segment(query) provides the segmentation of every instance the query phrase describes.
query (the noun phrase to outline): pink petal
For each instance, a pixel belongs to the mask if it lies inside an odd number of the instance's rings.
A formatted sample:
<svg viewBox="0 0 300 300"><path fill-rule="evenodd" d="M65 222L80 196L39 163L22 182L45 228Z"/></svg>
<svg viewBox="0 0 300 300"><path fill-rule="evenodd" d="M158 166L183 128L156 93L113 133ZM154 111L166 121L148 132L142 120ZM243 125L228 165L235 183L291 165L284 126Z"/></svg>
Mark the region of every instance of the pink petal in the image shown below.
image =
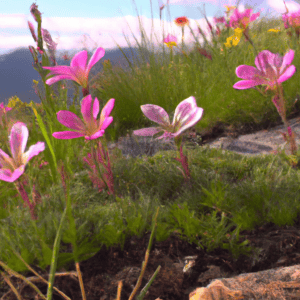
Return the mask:
<svg viewBox="0 0 300 300"><path fill-rule="evenodd" d="M11 133L9 137L10 142L10 146L13 160L16 161L20 160L23 153L24 153L26 146L28 138L28 130L25 124L21 122L18 122L13 125L11 129Z"/></svg>
<svg viewBox="0 0 300 300"><path fill-rule="evenodd" d="M11 170L7 169L0 169L0 180L2 180L8 182L14 182L16 180L24 173L25 167L23 164L22 166L21 166L13 172Z"/></svg>
<svg viewBox="0 0 300 300"><path fill-rule="evenodd" d="M81 108L81 112L83 116L85 123L95 122L95 118L96 119L99 112L99 101L96 97L94 100L93 108L91 111L91 108L93 100L91 95L89 93L82 101ZM92 115L91 113L92 111Z"/></svg>
<svg viewBox="0 0 300 300"><path fill-rule="evenodd" d="M163 126L169 126L170 124L170 122L169 117L167 113L162 107L155 105L150 104L146 104L141 106L141 109L145 116L151 120Z"/></svg>
<svg viewBox="0 0 300 300"><path fill-rule="evenodd" d="M86 70L87 70L87 73L85 74L89 74L89 73L91 69L105 54L105 50L103 48L99 47L100 48L97 48L93 55L90 59L89 63Z"/></svg>
<svg viewBox="0 0 300 300"><path fill-rule="evenodd" d="M51 135L54 137L58 139L71 139L86 136L82 133L73 131L64 131L62 132L55 132Z"/></svg>
<svg viewBox="0 0 300 300"><path fill-rule="evenodd" d="M247 89L261 84L265 84L265 81L261 80L260 82L257 80L243 80L239 81L233 85L233 88L238 89Z"/></svg>
<svg viewBox="0 0 300 300"><path fill-rule="evenodd" d="M84 122L75 114L72 112L66 110L62 110L57 113L57 119L60 123L69 128L80 131L84 130L85 126Z"/></svg>
<svg viewBox="0 0 300 300"><path fill-rule="evenodd" d="M150 128L145 128L137 130L135 130L133 131L134 135L143 136L152 136L160 132L161 130L162 132L162 129L157 127L148 127Z"/></svg>
<svg viewBox="0 0 300 300"><path fill-rule="evenodd" d="M87 52L88 51L84 50L74 55L74 56L72 60L71 59L70 67L80 69L78 68L84 69L86 68L87 60Z"/></svg>
<svg viewBox="0 0 300 300"><path fill-rule="evenodd" d="M292 77L296 71L296 67L293 65L291 65L291 66L287 68L285 72L279 77L278 82L280 82L280 83L285 81Z"/></svg>

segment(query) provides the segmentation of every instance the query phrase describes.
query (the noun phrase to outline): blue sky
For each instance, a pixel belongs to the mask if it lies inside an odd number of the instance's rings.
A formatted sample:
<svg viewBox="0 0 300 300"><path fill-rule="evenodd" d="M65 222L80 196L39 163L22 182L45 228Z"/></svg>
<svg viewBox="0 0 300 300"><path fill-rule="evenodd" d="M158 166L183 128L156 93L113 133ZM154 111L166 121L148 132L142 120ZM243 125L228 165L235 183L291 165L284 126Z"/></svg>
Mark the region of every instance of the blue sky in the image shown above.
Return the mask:
<svg viewBox="0 0 300 300"><path fill-rule="evenodd" d="M136 46L134 35L140 43L141 39L137 14L142 18L143 28L150 39L152 22L150 0L125 0L121 1L77 0L46 0L0 0L0 55L10 52L19 47L36 46L28 27L27 21L31 22L37 31L37 25L30 13L30 6L35 2L42 15L42 28L47 29L51 35L53 40L58 43L56 52L67 51L71 56L83 48L84 34L86 38L86 45L91 51L97 47L108 49L116 48L116 42L122 47L128 47L127 43L122 32L124 32L133 47ZM208 35L207 24L200 11L204 12L204 3L206 15L211 23L214 16L218 17L225 16L225 5L235 5L238 0L169 0L169 5L162 10L162 23L159 18L160 6L167 3L167 0L152 0L152 6L154 25L153 31L157 36L158 42L154 34L152 40L156 50L163 38L162 31L162 24L164 24L165 36L169 33L175 35L181 41L181 29L174 24L174 18L185 16L190 20L191 28L196 32L200 43L202 39L197 32L197 22ZM254 13L261 11L261 16L278 17L286 11L283 0L241 0L238 8L242 12L247 4L254 7ZM285 2L290 12L300 10L300 0L286 0ZM193 45L194 39L186 26L185 42L188 47ZM171 17L169 17L168 8Z"/></svg>

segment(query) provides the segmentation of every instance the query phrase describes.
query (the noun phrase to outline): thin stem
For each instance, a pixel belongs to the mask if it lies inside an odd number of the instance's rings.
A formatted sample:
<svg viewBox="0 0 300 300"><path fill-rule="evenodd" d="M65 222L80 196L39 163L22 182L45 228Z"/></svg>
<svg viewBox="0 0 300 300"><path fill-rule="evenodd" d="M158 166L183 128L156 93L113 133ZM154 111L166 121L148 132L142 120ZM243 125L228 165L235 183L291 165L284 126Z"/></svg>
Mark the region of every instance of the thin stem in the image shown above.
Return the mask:
<svg viewBox="0 0 300 300"><path fill-rule="evenodd" d="M289 127L290 129L289 123L286 118L286 111L285 100L283 96L283 88L281 84L277 84L279 83L276 80L277 93L279 100L280 110L281 108L282 114L282 118L287 131L287 137L289 144L290 142L291 149L291 153L294 155L296 155L297 148L295 140L294 135L291 129L289 133Z"/></svg>
<svg viewBox="0 0 300 300"><path fill-rule="evenodd" d="M0 261L0 266L1 266L10 274L12 274L18 278L22 279L24 281L38 293L41 298L46 300L46 298L36 286L30 282L27 278L20 274L19 274L8 267L7 265Z"/></svg>
<svg viewBox="0 0 300 300"><path fill-rule="evenodd" d="M98 171L98 175L100 176L103 181L107 186L109 190L112 195L116 195L115 194L113 186L113 176L110 163L108 151L105 153L103 146L99 141L98 145L96 143L96 148L98 147L98 151L95 151L94 147L92 145L92 156L94 160L95 167L96 167ZM102 172L101 174L99 163L101 163L108 172L102 176ZM106 155L108 160L108 165L106 165ZM107 175L107 180L104 179L105 175ZM99 158L99 153L101 156L101 158Z"/></svg>
<svg viewBox="0 0 300 300"><path fill-rule="evenodd" d="M79 280L80 286L81 291L83 300L86 300L86 296L83 283L82 276L80 269L79 263L77 261L76 264L76 268Z"/></svg>
<svg viewBox="0 0 300 300"><path fill-rule="evenodd" d="M255 46L254 45L253 41L250 39L248 29L250 28L248 27L247 26L246 30L243 31L243 33L246 39L247 42L248 40L254 49L256 57L258 54L258 52Z"/></svg>
<svg viewBox="0 0 300 300"><path fill-rule="evenodd" d="M34 212L34 206L30 201L23 185L21 182L14 182L15 186L16 186L17 190L24 201L28 206L29 207L32 220L36 220L37 218L37 217Z"/></svg>
<svg viewBox="0 0 300 300"><path fill-rule="evenodd" d="M157 225L157 217L159 212L159 208L158 206L156 214L154 218L154 225L153 225L151 234L149 242L148 247L145 254L145 259L142 263L142 269L135 287L131 294L129 298L129 300L132 300L134 297L142 282L143 276L145 272L146 268L149 258L151 248L153 241L155 229Z"/></svg>
<svg viewBox="0 0 300 300"><path fill-rule="evenodd" d="M31 277L26 279L32 281L36 281L40 280L45 283L48 284L47 280L46 280L34 270L31 266L26 263L19 253L18 253L13 250L12 250L15 255L19 258L30 271L34 273L37 277ZM77 275L77 273L73 272L69 272L67 273L56 273L55 276L62 276ZM52 288L57 291L61 296L68 300L72 300L68 297L62 292L55 287Z"/></svg>
<svg viewBox="0 0 300 300"><path fill-rule="evenodd" d="M7 284L9 285L13 292L16 296L18 300L22 300L21 296L16 289L12 283L9 279L5 274L5 272L0 272L0 273L4 279Z"/></svg>
<svg viewBox="0 0 300 300"><path fill-rule="evenodd" d="M120 300L121 298L121 292L123 284L122 281L119 281L118 283L118 287L117 296L116 300Z"/></svg>

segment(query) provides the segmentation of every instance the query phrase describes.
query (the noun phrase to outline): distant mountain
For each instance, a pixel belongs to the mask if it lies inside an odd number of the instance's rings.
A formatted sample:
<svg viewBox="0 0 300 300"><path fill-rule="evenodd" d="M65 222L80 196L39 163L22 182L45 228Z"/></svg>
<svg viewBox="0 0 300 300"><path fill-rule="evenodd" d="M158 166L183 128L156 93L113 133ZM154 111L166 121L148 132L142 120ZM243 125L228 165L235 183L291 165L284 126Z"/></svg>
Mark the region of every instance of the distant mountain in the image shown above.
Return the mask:
<svg viewBox="0 0 300 300"><path fill-rule="evenodd" d="M35 92L33 86L33 80L39 81L38 88L44 92L44 87L40 75L33 67L33 58L28 48L18 48L10 53L2 55L0 55L0 103L2 102L7 105L9 98L16 96L23 102L30 103L31 100L36 103L42 103L39 97ZM104 60L110 60L112 66L119 66L125 70L130 70L129 65L126 59L120 50L117 48L110 50L105 50L105 55L93 67L89 75L89 80L93 79L93 76L103 70L103 64ZM57 52L56 57L57 65L61 65L70 66L71 59L66 61L62 57L62 52ZM123 50L130 62L133 62L131 50L130 48L123 48ZM72 98L74 89L71 79L65 82L67 83L71 83L72 88L68 89L68 98ZM138 48L132 48L134 58L139 58L138 52ZM88 60L92 56L93 52L88 52ZM41 62L41 55L38 55L38 61ZM80 94L82 98L82 92L80 89ZM48 56L48 49L46 49L47 54ZM140 58L139 61L143 61ZM146 56L148 59L149 55Z"/></svg>

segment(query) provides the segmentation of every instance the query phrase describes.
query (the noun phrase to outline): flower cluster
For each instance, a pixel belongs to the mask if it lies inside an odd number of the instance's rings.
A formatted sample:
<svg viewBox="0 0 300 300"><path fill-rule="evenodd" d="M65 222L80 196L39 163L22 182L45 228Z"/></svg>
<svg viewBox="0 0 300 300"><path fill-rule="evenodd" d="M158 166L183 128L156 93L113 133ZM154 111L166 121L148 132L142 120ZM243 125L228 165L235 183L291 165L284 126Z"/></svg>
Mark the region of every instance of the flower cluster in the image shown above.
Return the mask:
<svg viewBox="0 0 300 300"><path fill-rule="evenodd" d="M51 135L57 139L71 139L84 137L86 141L93 141L90 154L83 160L91 167L90 177L93 184L97 184L100 192L107 185L110 194L114 195L114 181L108 153L103 149L103 145L98 139L103 136L107 127L113 122L113 118L110 114L115 106L115 99L110 99L103 108L99 120L97 117L100 110L98 98L93 99L89 91L88 75L91 69L105 54L105 49L98 47L87 64L87 51L82 51L76 54L71 61L70 66L42 66L39 71L50 70L46 75L46 84L50 86L61 80L72 80L82 87L83 97L81 104L81 112L83 120L71 111L61 110L57 112L57 121L73 131L55 132ZM255 59L256 68L252 66L241 65L236 68L236 75L243 79L232 86L237 89L247 89L259 85L265 85L274 93L273 102L287 129L287 134L283 134L285 139L291 143L292 154L297 150L293 132L286 119L286 113L281 83L292 77L296 70L295 66L291 64L294 57L294 50L290 50L282 57L278 54L274 54L267 50L259 52ZM183 132L197 123L203 117L203 108L197 106L195 97L191 96L179 103L176 108L172 123L170 123L169 115L162 107L150 104L142 105L141 109L145 116L159 126L135 130L133 134L143 136L152 136L158 133L163 133L158 139L174 139L179 153L179 158L174 158L184 166L182 172L186 180L190 179L187 157L183 154L181 142ZM14 182L24 173L26 164L35 156L45 149L44 141L31 146L25 153L26 144L28 139L28 130L25 124L17 121L12 127L9 139L12 157L0 149L0 179L9 182ZM236 46L242 35L251 43L248 32L248 24L259 17L259 13L253 15L251 8L242 13L233 8L226 8L233 11L228 24L224 18L216 18L215 22L222 22L235 30L235 36L227 39L226 47ZM36 38L33 25L28 21L29 28L37 45L37 49L42 55L47 56L39 39L43 37L46 42L51 55L56 47L48 31L40 28L41 20L41 15L34 3L31 8L31 12L38 23L40 29L38 33L39 38ZM299 28L297 20L299 14L293 14L282 18L297 30ZM34 206L29 200L22 186L15 184L18 190L29 207L34 217ZM177 38L169 34L163 41L170 48L172 56L172 48L177 45ZM189 20L185 17L176 18L175 23L183 29L185 25L189 25ZM10 108L5 108L1 103L0 110L0 126L6 124L2 118ZM37 53L34 47L29 47L36 64L38 64ZM202 54L212 60L211 55L202 49ZM102 174L99 166L104 166L106 173ZM222 34L219 27L216 35ZM209 23L211 32L213 27ZM55 62L55 58L51 61Z"/></svg>

